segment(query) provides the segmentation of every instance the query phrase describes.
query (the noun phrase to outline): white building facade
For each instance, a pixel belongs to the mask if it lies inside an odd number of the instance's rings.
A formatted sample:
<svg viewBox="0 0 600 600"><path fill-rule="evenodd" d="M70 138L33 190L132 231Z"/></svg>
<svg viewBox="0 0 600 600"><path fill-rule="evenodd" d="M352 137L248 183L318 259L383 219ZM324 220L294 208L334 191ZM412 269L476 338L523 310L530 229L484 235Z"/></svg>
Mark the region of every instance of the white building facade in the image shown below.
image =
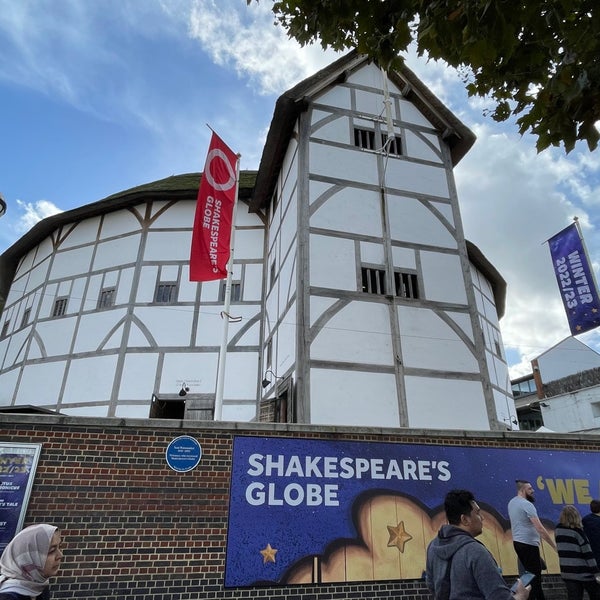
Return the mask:
<svg viewBox="0 0 600 600"><path fill-rule="evenodd" d="M352 53L287 92L278 100L256 179L248 175L240 202L248 201L250 210L237 209L233 279L237 290L231 312L243 319L230 325L223 408L223 420L265 419L264 405L274 406L270 419L327 425L492 430L512 429L515 411L499 327L506 284L478 249L465 241L452 169L474 142L474 136L407 70L385 77L374 64ZM179 390L185 391L185 417L207 418L213 402L221 321L219 305L222 282L189 283L187 271L195 195L192 185L174 196L160 181L116 196L123 207L108 199L48 224L4 253L0 274L9 291L0 323L4 323L0 349L0 405L36 405L70 414L148 417L166 415L150 405L182 402Z"/></svg>

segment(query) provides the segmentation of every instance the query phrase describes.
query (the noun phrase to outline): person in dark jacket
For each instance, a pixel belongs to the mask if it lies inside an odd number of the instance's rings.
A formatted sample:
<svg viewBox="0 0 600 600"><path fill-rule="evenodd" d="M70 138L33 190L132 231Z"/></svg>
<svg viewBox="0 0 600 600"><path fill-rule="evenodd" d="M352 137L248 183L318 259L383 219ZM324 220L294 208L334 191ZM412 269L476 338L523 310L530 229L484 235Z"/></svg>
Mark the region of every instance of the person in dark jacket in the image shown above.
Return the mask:
<svg viewBox="0 0 600 600"><path fill-rule="evenodd" d="M57 527L46 524L37 524L25 528L14 537L5 548L0 559L0 600L29 600L33 597L37 600L46 600L50 599L49 586L49 578L58 573L63 555L61 547L61 534Z"/></svg>
<svg viewBox="0 0 600 600"><path fill-rule="evenodd" d="M467 490L452 490L446 496L444 505L448 524L442 526L436 538L432 540L427 549L426 570L426 582L435 600L527 600L530 588L525 586L519 581L514 595L506 584L492 555L484 545L475 539L483 531L483 516L473 494Z"/></svg>
<svg viewBox="0 0 600 600"><path fill-rule="evenodd" d="M587 536L595 558L597 565L600 566L600 499L593 499L590 503L590 513L582 518L583 529Z"/></svg>
<svg viewBox="0 0 600 600"><path fill-rule="evenodd" d="M581 515L575 506L567 505L562 509L558 523L555 528L555 537L559 559L559 563L561 575L567 589L568 600L582 600L585 589L590 600L600 600L600 571L593 554L587 537L582 527Z"/></svg>

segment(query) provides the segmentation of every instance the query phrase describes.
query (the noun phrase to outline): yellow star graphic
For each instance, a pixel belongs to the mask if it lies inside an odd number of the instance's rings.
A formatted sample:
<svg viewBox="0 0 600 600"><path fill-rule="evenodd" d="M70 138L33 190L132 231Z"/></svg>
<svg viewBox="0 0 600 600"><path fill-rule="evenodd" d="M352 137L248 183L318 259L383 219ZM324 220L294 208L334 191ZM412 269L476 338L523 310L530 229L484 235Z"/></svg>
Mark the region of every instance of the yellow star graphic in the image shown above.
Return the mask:
<svg viewBox="0 0 600 600"><path fill-rule="evenodd" d="M278 550L271 547L269 542L266 548L260 551L263 557L263 564L270 562L276 563L275 557L275 555L278 551Z"/></svg>
<svg viewBox="0 0 600 600"><path fill-rule="evenodd" d="M413 539L411 535L407 533L404 527L404 523L402 520L396 527L388 526L387 527L390 537L387 546L390 547L396 546L402 554L404 551L404 547L407 542Z"/></svg>

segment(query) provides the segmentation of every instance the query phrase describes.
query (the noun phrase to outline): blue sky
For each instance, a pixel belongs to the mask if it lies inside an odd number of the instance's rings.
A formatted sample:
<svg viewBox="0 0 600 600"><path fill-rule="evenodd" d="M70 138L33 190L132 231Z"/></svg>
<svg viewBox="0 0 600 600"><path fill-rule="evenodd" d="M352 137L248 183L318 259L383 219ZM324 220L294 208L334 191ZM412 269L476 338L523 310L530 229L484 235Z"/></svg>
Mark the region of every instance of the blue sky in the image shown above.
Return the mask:
<svg viewBox="0 0 600 600"><path fill-rule="evenodd" d="M315 46L302 49L274 25L269 0L247 7L243 0L0 0L0 191L8 204L8 212L0 221L0 254L41 218L101 199L111 194L170 175L202 170L208 143L210 124L241 157L241 169L256 169L276 99L284 91L334 60L337 55ZM569 335L545 240L579 217L594 266L600 258L600 154L579 146L568 155L558 148L536 155L534 137L520 137L513 122L498 124L483 116L486 100L468 98L456 72L441 63L429 63L409 52L406 63L479 138L474 147L455 169L456 181L466 237L478 246L508 282L507 313L500 323L513 377L527 372L530 360ZM600 335L595 331L578 337L599 350Z"/></svg>

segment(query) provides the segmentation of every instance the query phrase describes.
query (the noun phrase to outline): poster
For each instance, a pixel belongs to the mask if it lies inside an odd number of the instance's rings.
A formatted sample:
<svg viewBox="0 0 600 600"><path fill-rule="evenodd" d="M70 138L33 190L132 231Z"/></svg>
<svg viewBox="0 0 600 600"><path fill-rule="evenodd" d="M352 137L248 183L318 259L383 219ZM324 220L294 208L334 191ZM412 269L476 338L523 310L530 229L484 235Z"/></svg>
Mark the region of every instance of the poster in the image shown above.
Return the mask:
<svg viewBox="0 0 600 600"><path fill-rule="evenodd" d="M34 479L42 444L0 443L0 554L16 533L22 529L26 511Z"/></svg>
<svg viewBox="0 0 600 600"><path fill-rule="evenodd" d="M445 521L443 502L446 493L453 489L467 489L473 492L484 513L484 533L478 538L492 551L505 575L517 574L517 569L506 505L516 493L515 479L530 480L535 490L537 511L546 528L552 531L564 504L575 504L583 515L588 513L590 499L600 497L600 452L589 452L341 441L236 436L234 441L225 579L225 587L331 582L406 579L419 579L425 567L426 547ZM556 552L542 548L550 572L559 572Z"/></svg>

